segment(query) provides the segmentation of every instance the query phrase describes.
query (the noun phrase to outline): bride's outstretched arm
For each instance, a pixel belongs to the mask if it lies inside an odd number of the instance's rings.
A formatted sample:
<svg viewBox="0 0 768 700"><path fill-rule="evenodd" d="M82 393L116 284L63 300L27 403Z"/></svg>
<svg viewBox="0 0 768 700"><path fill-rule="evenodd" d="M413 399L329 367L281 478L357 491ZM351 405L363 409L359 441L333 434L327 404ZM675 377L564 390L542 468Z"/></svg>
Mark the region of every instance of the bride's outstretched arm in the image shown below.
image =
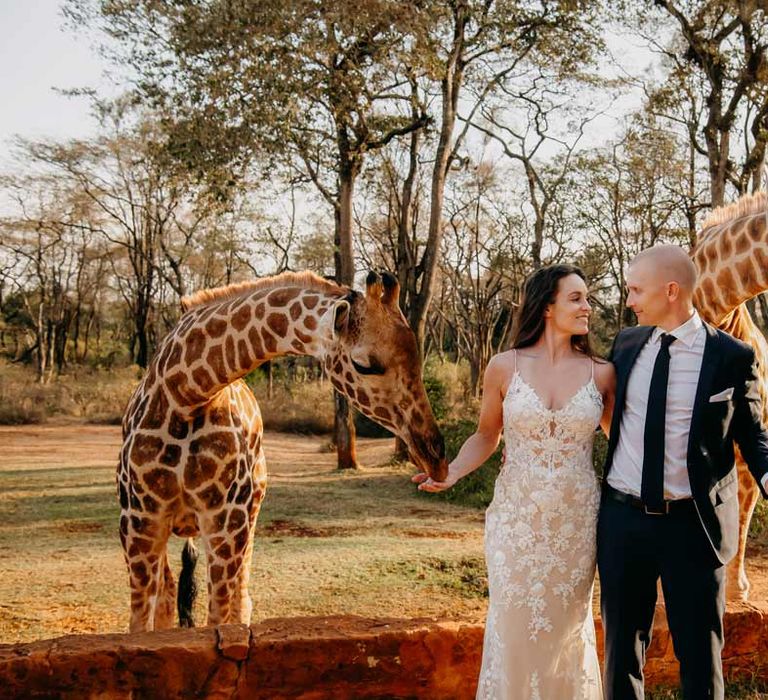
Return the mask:
<svg viewBox="0 0 768 700"><path fill-rule="evenodd" d="M419 489L432 492L442 491L454 485L457 481L482 465L493 453L499 444L502 428L502 390L509 373L506 363L496 355L490 361L484 375L483 392L480 415L476 431L465 441L456 457L450 464L445 481L437 482L429 478L424 474L417 474L411 480L419 484Z"/></svg>

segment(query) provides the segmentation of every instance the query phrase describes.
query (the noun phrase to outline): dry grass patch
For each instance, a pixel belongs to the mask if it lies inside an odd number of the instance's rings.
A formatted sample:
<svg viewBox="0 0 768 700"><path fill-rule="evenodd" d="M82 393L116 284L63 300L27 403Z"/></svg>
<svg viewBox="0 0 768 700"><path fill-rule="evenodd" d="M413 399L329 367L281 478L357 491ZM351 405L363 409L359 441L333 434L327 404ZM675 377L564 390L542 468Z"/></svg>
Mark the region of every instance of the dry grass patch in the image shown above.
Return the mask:
<svg viewBox="0 0 768 700"><path fill-rule="evenodd" d="M46 384L38 383L31 368L13 364L0 359L0 425L41 424L54 417L77 419L100 424L119 424L124 409L131 394L142 376L142 370L135 366L106 371L77 366Z"/></svg>

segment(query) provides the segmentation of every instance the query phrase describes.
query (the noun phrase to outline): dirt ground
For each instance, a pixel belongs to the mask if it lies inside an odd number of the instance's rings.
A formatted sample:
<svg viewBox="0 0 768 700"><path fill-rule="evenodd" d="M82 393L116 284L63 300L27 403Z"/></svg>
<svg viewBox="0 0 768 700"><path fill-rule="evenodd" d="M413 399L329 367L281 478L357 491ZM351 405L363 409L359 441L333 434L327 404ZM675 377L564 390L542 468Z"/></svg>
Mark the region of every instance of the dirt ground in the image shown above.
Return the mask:
<svg viewBox="0 0 768 700"><path fill-rule="evenodd" d="M416 493L404 468L388 464L394 443L390 440L360 439L359 459L364 468L353 473L339 473L325 438L269 433L265 437L270 477L267 497L258 522L250 589L254 604L253 620L284 616L348 613L369 616L415 617L430 616L480 620L484 617L486 584L482 548L483 513L479 511L450 505ZM12 643L75 633L126 631L129 602L127 577L117 534L118 510L114 487L114 469L120 444L119 427L85 425L0 427L0 643ZM768 594L768 546L751 546L748 568L754 599L763 600ZM195 609L198 623L205 622L205 598L202 594ZM179 562L182 540L171 541L172 561Z"/></svg>

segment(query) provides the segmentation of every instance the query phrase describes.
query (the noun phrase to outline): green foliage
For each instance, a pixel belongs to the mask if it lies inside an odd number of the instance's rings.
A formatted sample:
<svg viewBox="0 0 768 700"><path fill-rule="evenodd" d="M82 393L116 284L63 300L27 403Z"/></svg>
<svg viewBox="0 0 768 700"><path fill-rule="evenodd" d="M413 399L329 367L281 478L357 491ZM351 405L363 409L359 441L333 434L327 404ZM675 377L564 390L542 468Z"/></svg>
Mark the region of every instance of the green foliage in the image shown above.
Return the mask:
<svg viewBox="0 0 768 700"><path fill-rule="evenodd" d="M447 418L449 410L448 403L448 393L446 385L434 371L434 366L428 363L425 368L423 380L425 389L435 418L439 423Z"/></svg>
<svg viewBox="0 0 768 700"><path fill-rule="evenodd" d="M749 538L754 542L764 543L768 544L768 504L762 497L757 503L750 523L749 534Z"/></svg>
<svg viewBox="0 0 768 700"><path fill-rule="evenodd" d="M608 448L608 441L601 429L596 433L593 448L593 467L597 475L602 475Z"/></svg>

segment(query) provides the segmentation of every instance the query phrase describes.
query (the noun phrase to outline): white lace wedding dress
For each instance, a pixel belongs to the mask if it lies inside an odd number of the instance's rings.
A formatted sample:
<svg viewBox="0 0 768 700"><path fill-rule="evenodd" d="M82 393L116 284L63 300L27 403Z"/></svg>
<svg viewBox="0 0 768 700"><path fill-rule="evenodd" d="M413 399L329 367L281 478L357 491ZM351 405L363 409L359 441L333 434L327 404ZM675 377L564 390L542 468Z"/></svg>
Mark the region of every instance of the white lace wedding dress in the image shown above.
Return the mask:
<svg viewBox="0 0 768 700"><path fill-rule="evenodd" d="M537 394L516 370L503 403L506 461L496 481L494 497L486 513L485 550L489 579L489 602L477 699L488 700L601 700L602 694L591 603L596 554L596 529L600 490L592 465L593 438L602 412L602 399L592 376L560 410L546 409Z"/></svg>

